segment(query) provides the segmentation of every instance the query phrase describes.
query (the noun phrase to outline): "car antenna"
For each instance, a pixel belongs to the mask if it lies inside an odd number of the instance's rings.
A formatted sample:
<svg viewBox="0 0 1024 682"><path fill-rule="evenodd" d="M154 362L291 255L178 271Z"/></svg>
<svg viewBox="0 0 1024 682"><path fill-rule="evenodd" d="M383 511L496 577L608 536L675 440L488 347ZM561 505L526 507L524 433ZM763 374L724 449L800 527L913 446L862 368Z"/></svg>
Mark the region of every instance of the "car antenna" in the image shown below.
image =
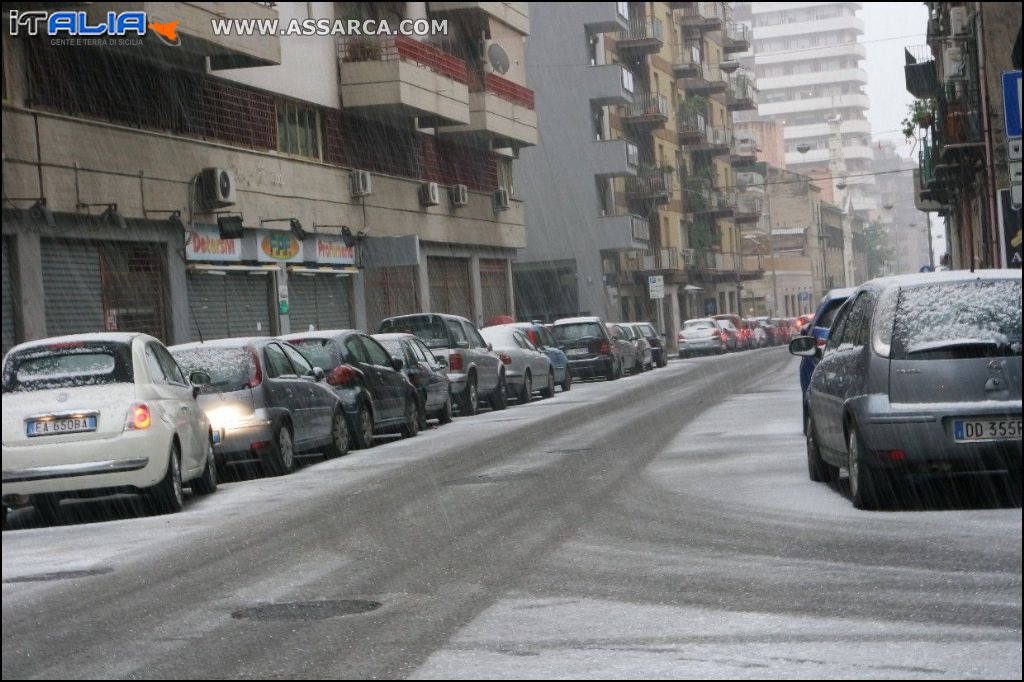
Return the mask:
<svg viewBox="0 0 1024 682"><path fill-rule="evenodd" d="M205 343L203 337L201 330L194 308L191 306L189 306L192 314L193 322L195 325L199 338L201 344Z"/></svg>

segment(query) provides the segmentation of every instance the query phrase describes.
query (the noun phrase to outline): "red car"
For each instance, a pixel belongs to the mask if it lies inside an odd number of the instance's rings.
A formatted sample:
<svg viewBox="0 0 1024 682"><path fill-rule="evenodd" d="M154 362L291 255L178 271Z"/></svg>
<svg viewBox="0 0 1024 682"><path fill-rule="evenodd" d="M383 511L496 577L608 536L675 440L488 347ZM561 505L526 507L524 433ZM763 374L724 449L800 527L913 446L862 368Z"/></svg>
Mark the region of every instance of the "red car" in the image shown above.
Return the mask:
<svg viewBox="0 0 1024 682"><path fill-rule="evenodd" d="M737 340L737 350L747 350L755 346L753 329L751 329L746 320L742 319L739 315L731 314L721 314L712 316L717 320L729 320L739 332Z"/></svg>

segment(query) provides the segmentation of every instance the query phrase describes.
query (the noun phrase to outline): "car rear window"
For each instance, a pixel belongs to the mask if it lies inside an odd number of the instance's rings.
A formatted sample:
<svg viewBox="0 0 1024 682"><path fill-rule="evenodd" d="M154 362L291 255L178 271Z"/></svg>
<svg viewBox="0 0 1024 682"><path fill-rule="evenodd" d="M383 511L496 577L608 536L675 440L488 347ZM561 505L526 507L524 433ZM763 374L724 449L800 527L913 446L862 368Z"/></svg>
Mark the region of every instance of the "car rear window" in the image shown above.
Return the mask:
<svg viewBox="0 0 1024 682"><path fill-rule="evenodd" d="M385 320L380 325L378 333L410 333L421 339L428 348L448 348L450 343L449 336L441 318L430 316L412 316Z"/></svg>
<svg viewBox="0 0 1024 682"><path fill-rule="evenodd" d="M327 339L305 338L303 339L292 339L288 342L295 347L309 363L315 367L319 367L326 372L332 370L340 363L334 351L332 342Z"/></svg>
<svg viewBox="0 0 1024 682"><path fill-rule="evenodd" d="M173 356L187 376L195 371L202 371L210 375L211 383L200 387L200 393L219 393L236 391L246 388L250 379L255 373L255 366L251 353L244 348L213 347L171 351Z"/></svg>
<svg viewBox="0 0 1024 682"><path fill-rule="evenodd" d="M392 358L405 359L404 351L400 341L394 340L382 340L378 339L378 341L383 348L390 354Z"/></svg>
<svg viewBox="0 0 1024 682"><path fill-rule="evenodd" d="M968 357L993 357L1020 356L1022 347L1021 282L1013 280L980 280L946 283L909 288L900 292L893 329L892 359L954 359Z"/></svg>
<svg viewBox="0 0 1024 682"><path fill-rule="evenodd" d="M647 337L655 337L659 335L657 333L652 326L648 325L640 325L640 328Z"/></svg>
<svg viewBox="0 0 1024 682"><path fill-rule="evenodd" d="M696 330L699 329L715 329L716 325L712 321L704 320L700 320L696 321L688 321L684 323L684 329Z"/></svg>
<svg viewBox="0 0 1024 682"><path fill-rule="evenodd" d="M582 323L570 323L554 326L553 331L556 338L563 343L577 341L585 339L600 339L604 336L601 330L601 324L597 322L584 322Z"/></svg>
<svg viewBox="0 0 1024 682"><path fill-rule="evenodd" d="M75 342L32 347L11 354L4 365L2 384L3 392L30 391L133 382L133 370L130 345L117 343Z"/></svg>

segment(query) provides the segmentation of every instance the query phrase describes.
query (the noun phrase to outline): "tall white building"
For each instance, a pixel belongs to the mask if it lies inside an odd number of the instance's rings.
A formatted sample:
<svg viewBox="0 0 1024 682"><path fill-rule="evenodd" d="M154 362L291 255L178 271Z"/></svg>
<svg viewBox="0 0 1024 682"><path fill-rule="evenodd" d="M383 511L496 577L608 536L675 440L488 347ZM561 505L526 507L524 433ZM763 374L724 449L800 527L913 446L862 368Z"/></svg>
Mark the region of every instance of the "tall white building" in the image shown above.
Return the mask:
<svg viewBox="0 0 1024 682"><path fill-rule="evenodd" d="M753 29L753 54L760 95L758 117L785 121L786 168L814 177L828 175L831 161L835 167L835 151L830 151L830 120L840 117L841 152L848 178L833 181L837 195L845 188L855 208L876 213L879 208L872 177L864 174L872 172L873 153L870 124L866 116L870 103L866 93L867 73L859 64L866 56L865 47L857 42L864 31L864 22L856 13L863 7L861 2L755 2L737 4L737 20L751 22Z"/></svg>

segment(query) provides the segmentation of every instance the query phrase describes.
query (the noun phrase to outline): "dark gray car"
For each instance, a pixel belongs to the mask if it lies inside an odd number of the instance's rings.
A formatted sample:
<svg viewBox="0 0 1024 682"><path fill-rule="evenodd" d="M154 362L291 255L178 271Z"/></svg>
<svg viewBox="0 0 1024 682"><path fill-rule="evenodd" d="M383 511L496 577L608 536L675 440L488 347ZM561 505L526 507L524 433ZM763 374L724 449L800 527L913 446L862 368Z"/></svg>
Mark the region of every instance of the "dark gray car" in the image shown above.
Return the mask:
<svg viewBox="0 0 1024 682"><path fill-rule="evenodd" d="M426 419L436 417L441 425L452 422L452 399L446 372L446 364L436 358L416 336L409 334L379 334L373 336L394 358L403 360L403 372L416 391L419 398L420 408L420 429L426 428Z"/></svg>
<svg viewBox="0 0 1024 682"><path fill-rule="evenodd" d="M212 381L199 389L198 401L210 421L214 439L214 451L218 464L260 462L266 472L276 475L290 473L295 467L295 452L322 450L330 457L345 455L349 448L349 431L340 399L326 382L323 369L312 365L296 348L281 340L260 337L225 339L174 346L168 349L186 374L198 371L207 373Z"/></svg>
<svg viewBox="0 0 1024 682"><path fill-rule="evenodd" d="M835 480L841 467L849 469L851 497L858 508L874 508L896 499L899 488L898 478L905 474L1009 472L1019 491L1021 476L1021 271L991 270L974 273L949 272L882 278L861 286L838 313L820 361L812 374L806 398L807 457L810 479L817 481ZM799 337L790 343L791 353L808 356L818 353L814 337Z"/></svg>

